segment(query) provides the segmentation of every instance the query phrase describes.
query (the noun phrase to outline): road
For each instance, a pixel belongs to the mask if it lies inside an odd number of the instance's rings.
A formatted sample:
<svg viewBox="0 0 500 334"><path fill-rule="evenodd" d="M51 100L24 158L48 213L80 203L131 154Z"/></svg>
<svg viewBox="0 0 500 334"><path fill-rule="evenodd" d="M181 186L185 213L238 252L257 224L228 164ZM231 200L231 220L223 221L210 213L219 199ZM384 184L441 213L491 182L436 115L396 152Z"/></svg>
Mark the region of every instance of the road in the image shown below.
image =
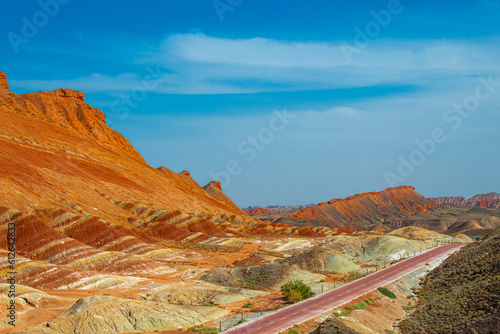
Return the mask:
<svg viewBox="0 0 500 334"><path fill-rule="evenodd" d="M466 244L452 244L435 248L374 273L340 287L304 301L285 308L277 312L268 315L226 331L223 333L238 334L272 334L277 333L294 325L300 323L346 303L360 296L392 282L432 261L451 254Z"/></svg>

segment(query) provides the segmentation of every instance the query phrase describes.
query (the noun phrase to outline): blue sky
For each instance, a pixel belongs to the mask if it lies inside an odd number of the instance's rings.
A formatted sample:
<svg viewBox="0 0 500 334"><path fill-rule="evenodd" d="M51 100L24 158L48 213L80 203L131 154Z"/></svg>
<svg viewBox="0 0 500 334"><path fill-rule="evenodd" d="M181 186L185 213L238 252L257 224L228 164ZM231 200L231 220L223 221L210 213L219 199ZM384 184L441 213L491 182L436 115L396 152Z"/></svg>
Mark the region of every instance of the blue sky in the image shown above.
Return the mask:
<svg viewBox="0 0 500 334"><path fill-rule="evenodd" d="M313 203L401 184L411 184L424 196L453 195L471 196L477 193L500 191L499 166L500 122L500 1L456 1L449 3L423 0L334 2L325 0L300 1L226 0L140 1L27 0L0 2L0 70L7 72L12 91L21 93L65 87L85 91L87 102L107 113L109 125L126 136L152 167L165 166L176 172L190 170L195 180L203 186L213 178L221 178L226 193L240 206Z"/></svg>

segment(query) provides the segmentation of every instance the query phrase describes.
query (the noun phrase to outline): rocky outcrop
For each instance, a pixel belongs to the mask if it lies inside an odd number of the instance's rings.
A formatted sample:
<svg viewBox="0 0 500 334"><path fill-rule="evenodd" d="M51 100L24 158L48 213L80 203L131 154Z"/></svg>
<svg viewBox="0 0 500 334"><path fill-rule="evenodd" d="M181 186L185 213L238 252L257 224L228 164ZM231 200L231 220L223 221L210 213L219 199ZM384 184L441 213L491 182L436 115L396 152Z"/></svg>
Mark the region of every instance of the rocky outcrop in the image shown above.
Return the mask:
<svg viewBox="0 0 500 334"><path fill-rule="evenodd" d="M83 92L65 88L62 88L48 92L51 94L56 96L72 98L79 100L83 102L85 97L85 95Z"/></svg>
<svg viewBox="0 0 500 334"><path fill-rule="evenodd" d="M248 293L248 290L235 288L227 288L208 283L199 280L196 285L190 286L184 286L172 289L167 289L159 291L155 291L141 296L143 298L150 301L172 304L179 305L202 306L207 304L214 305L219 305L232 302L244 300L250 298L251 296L255 296L255 292Z"/></svg>
<svg viewBox="0 0 500 334"><path fill-rule="evenodd" d="M1 87L8 90L9 88L9 87L6 74L4 72L0 71L0 87Z"/></svg>
<svg viewBox="0 0 500 334"><path fill-rule="evenodd" d="M356 222L361 223L366 225L378 222L382 222L399 217L403 218L409 215L415 215L421 212L429 213L429 209L438 206L434 201L427 199L416 192L414 187L410 186L398 186L400 187L389 188L379 192L369 192L357 194L344 199L335 199L328 202L324 202L312 207L300 210L289 217L294 218L301 218L315 220L326 220L347 223Z"/></svg>
<svg viewBox="0 0 500 334"><path fill-rule="evenodd" d="M451 197L443 197L429 198L442 205L446 205L460 207L478 208L493 209L500 209L500 193L491 192L486 194L479 194L474 196L470 198L458 197L459 196Z"/></svg>
<svg viewBox="0 0 500 334"><path fill-rule="evenodd" d="M222 189L221 181L212 181L208 183L210 184L205 185L204 188L207 192L214 190L219 192L223 190Z"/></svg>
<svg viewBox="0 0 500 334"><path fill-rule="evenodd" d="M212 181L203 187L203 188L209 195L237 210L243 215L247 214L242 210L227 196L222 192L222 186L220 181Z"/></svg>
<svg viewBox="0 0 500 334"><path fill-rule="evenodd" d="M237 268L233 269L221 268L214 268L210 270L200 278L211 283L233 288L241 287L250 289L261 290L278 289L284 283L289 280L292 275L292 267L285 264L266 264L254 266Z"/></svg>
<svg viewBox="0 0 500 334"><path fill-rule="evenodd" d="M81 137L83 139L90 139L110 150L123 154L140 161L145 162L141 156L123 136L106 125L106 117L102 111L84 102L85 93L66 88L63 88L47 92L41 91L37 93L31 93L20 95L10 92L5 73L0 71L0 101L3 101L2 112L9 112L27 116L32 120L37 119L66 129Z"/></svg>

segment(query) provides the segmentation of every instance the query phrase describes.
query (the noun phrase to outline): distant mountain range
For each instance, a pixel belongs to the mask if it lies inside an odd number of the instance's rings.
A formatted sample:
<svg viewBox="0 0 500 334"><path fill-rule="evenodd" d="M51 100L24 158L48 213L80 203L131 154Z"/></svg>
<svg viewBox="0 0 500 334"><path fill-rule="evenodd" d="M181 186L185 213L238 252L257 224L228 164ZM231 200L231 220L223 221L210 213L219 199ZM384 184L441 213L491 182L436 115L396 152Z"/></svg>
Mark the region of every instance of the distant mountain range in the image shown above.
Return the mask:
<svg viewBox="0 0 500 334"><path fill-rule="evenodd" d="M305 205L279 205L263 207L261 206L251 206L243 209L244 212L251 216L264 216L283 213L291 213L303 208L314 206L316 204L309 204Z"/></svg>
<svg viewBox="0 0 500 334"><path fill-rule="evenodd" d="M500 225L499 201L500 195L496 193L483 194L474 196L468 199L461 197L426 198L416 192L413 186L400 186L376 192L369 192L361 193L342 199L335 199L315 205L299 206L284 206L254 207L243 210L249 215L272 220L276 223L284 223L293 226L318 226L327 227L336 231L349 233L361 230L367 230L382 232L409 226L416 226L445 233L456 234L472 230L476 234L481 234L478 230L490 230Z"/></svg>
<svg viewBox="0 0 500 334"><path fill-rule="evenodd" d="M488 209L500 209L500 194L492 192L485 194L479 194L474 196L470 198L466 198L457 196L451 197L444 197L430 198L433 200L442 205L446 205L460 207L467 207L474 208L476 207Z"/></svg>
<svg viewBox="0 0 500 334"><path fill-rule="evenodd" d="M370 220L376 216L376 220L384 221L384 218L393 217L397 217L413 213L424 212L428 212L428 208L438 206L435 202L425 198L416 192L414 187L410 186L398 186L400 187L390 188L377 192L369 192L361 193L342 199L334 199L328 202L324 202L317 204L286 206L250 207L243 210L251 216L260 215L265 215L281 213L286 213L292 218L299 218L321 220L327 220L347 222Z"/></svg>
<svg viewBox="0 0 500 334"><path fill-rule="evenodd" d="M309 217L308 218L316 217L316 219L330 219L329 214L324 212L325 208L321 208L325 203L319 203L321 204L291 205L257 206L250 206L242 210L250 216L264 216L283 213L294 214L294 217L299 218ZM500 209L500 193L491 192L486 194L479 194L469 198L458 196L450 196L427 198L441 205L460 207L495 209ZM326 203L330 205L334 203L339 205L353 199L358 196L379 194L375 192L369 192L352 196L345 199L335 199ZM423 196L418 195L418 201L422 201ZM426 201L425 205L435 206ZM404 189L397 186L395 189Z"/></svg>

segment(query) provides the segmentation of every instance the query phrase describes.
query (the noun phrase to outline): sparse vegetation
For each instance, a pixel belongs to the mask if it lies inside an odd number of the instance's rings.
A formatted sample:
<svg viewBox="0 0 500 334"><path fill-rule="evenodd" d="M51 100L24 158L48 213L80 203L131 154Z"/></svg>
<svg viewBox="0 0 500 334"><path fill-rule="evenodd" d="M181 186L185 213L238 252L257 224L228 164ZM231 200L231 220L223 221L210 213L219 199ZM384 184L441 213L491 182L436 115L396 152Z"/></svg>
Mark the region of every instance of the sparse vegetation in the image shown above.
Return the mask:
<svg viewBox="0 0 500 334"><path fill-rule="evenodd" d="M367 276L367 273L353 272L349 273L347 280L348 279L350 281L356 280L363 277Z"/></svg>
<svg viewBox="0 0 500 334"><path fill-rule="evenodd" d="M347 316L351 313L350 312L344 311L343 312L335 313L334 316L337 317L343 316Z"/></svg>
<svg viewBox="0 0 500 334"><path fill-rule="evenodd" d="M356 303L353 305L353 309L358 310L363 310L368 308L368 303L364 301L363 301L359 303Z"/></svg>
<svg viewBox="0 0 500 334"><path fill-rule="evenodd" d="M204 334L215 334L219 333L219 330L215 328L210 327L206 327L202 325L198 325L190 328L187 330L195 333Z"/></svg>
<svg viewBox="0 0 500 334"><path fill-rule="evenodd" d="M315 296L315 294L310 287L306 285L303 281L299 280L295 280L287 283L282 286L281 290L287 302L294 303L307 299L311 297Z"/></svg>
<svg viewBox="0 0 500 334"><path fill-rule="evenodd" d="M397 299L397 296L391 291L386 288L380 287L377 290L384 295L392 299Z"/></svg>
<svg viewBox="0 0 500 334"><path fill-rule="evenodd" d="M462 249L448 258L443 264L432 271L426 276L425 283L419 293L419 305L413 314L402 322L400 326L402 333L435 333L439 334L450 333L497 333L500 326L500 236L497 235L481 242L472 244Z"/></svg>
<svg viewBox="0 0 500 334"><path fill-rule="evenodd" d="M371 299L366 299L365 302L370 305L376 305L376 303L372 300L374 299L369 298Z"/></svg>

